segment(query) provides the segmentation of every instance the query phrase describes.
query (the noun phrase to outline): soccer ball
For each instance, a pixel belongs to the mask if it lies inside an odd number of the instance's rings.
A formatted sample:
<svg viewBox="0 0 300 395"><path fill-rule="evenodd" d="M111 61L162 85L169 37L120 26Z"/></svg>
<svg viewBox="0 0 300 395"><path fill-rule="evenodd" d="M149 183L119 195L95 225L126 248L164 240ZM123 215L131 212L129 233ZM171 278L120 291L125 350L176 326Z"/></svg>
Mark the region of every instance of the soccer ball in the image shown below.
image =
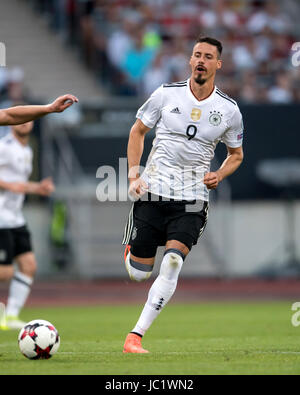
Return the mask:
<svg viewBox="0 0 300 395"><path fill-rule="evenodd" d="M26 324L19 334L18 338L18 342L20 350L23 355L29 359L49 359L57 352L60 345L60 337L56 329L50 322L43 320L33 320Z"/></svg>

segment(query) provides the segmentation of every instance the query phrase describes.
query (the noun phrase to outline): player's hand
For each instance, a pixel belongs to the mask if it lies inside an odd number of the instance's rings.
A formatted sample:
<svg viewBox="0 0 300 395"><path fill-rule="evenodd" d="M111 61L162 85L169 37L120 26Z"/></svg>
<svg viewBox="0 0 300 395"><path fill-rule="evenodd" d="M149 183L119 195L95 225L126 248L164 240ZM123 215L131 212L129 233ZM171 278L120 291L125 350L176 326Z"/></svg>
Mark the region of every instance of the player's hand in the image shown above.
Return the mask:
<svg viewBox="0 0 300 395"><path fill-rule="evenodd" d="M75 96L70 94L66 94L57 98L54 102L48 105L51 113L55 112L59 113L62 112L68 108L75 103L79 102L78 101L78 98Z"/></svg>
<svg viewBox="0 0 300 395"><path fill-rule="evenodd" d="M130 180L130 183L128 193L130 199L134 201L136 201L140 199L148 190L148 185L140 178L134 180Z"/></svg>
<svg viewBox="0 0 300 395"><path fill-rule="evenodd" d="M219 176L217 172L210 172L206 174L205 173L204 179L203 181L205 185L206 185L208 189L213 189L217 188L217 187L220 182L221 181Z"/></svg>
<svg viewBox="0 0 300 395"><path fill-rule="evenodd" d="M55 190L55 186L51 178L50 177L43 180L39 183L38 193L42 196L50 196Z"/></svg>

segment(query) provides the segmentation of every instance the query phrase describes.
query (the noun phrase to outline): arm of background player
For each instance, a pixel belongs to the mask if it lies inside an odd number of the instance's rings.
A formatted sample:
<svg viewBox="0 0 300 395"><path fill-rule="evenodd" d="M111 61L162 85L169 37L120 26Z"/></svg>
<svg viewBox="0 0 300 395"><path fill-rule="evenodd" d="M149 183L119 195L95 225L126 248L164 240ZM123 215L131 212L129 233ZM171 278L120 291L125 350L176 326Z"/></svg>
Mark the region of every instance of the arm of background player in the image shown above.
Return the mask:
<svg viewBox="0 0 300 395"><path fill-rule="evenodd" d="M129 194L134 197L138 197L141 193L140 186L145 183L139 179L140 175L138 169L140 165L140 161L143 153L144 147L144 141L146 133L150 131L151 129L144 125L140 119L137 119L135 123L131 129L128 143L127 154L128 160L129 172L128 176L130 185L129 190ZM147 185L142 185L145 187Z"/></svg>
<svg viewBox="0 0 300 395"><path fill-rule="evenodd" d="M219 169L215 172L210 172L205 175L204 179L204 183L208 189L215 189L222 180L235 172L241 164L244 156L242 147L234 148L227 147L228 154L226 158Z"/></svg>
<svg viewBox="0 0 300 395"><path fill-rule="evenodd" d="M20 194L34 194L44 196L49 196L55 191L55 187L53 183L51 178L46 178L48 179L45 179L40 182L6 182L2 180L0 180L0 189L8 190L9 191L13 193Z"/></svg>
<svg viewBox="0 0 300 395"><path fill-rule="evenodd" d="M78 102L78 98L70 94L69 94L58 97L53 103L46 105L31 105L11 107L11 108L0 110L0 125L13 125L22 124L39 118L48 114L58 112L62 112L72 105L73 103Z"/></svg>

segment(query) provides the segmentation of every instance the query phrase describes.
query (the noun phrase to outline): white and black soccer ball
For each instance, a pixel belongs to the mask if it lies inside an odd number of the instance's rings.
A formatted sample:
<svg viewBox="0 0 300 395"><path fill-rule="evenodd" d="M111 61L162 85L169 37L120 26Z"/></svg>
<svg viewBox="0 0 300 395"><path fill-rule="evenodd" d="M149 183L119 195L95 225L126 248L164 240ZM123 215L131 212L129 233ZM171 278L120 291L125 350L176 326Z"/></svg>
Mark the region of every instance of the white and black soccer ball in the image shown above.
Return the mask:
<svg viewBox="0 0 300 395"><path fill-rule="evenodd" d="M50 322L43 320L33 320L26 324L19 334L18 341L19 347L22 354L29 359L49 359L57 352L60 345L60 337L57 330Z"/></svg>

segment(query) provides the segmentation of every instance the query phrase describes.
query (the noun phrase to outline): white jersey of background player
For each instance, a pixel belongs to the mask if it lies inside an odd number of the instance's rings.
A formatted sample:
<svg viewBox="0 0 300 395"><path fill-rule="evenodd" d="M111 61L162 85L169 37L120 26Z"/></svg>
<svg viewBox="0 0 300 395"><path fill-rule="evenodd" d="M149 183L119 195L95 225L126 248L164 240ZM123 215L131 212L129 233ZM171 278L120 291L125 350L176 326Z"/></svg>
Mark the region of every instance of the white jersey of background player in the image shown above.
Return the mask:
<svg viewBox="0 0 300 395"><path fill-rule="evenodd" d="M0 140L0 180L10 183L14 183L18 182L23 183L27 182L32 172L32 165L33 155L31 147L27 145L25 146L18 141L12 133L10 133ZM0 219L0 228L16 228L25 225L25 220L22 212L25 195L20 193L18 194L4 189L0 189L0 210L1 214Z"/></svg>
<svg viewBox="0 0 300 395"><path fill-rule="evenodd" d="M174 198L180 200L192 200L197 199L208 201L208 190L203 181L204 175L210 171L210 166L217 143L222 140L230 148L236 148L242 145L243 130L242 117L236 102L215 87L209 97L201 101L197 100L191 91L189 78L187 81L163 85L156 90L137 113L137 117L149 128L156 126L156 137L153 143L153 147L148 159L145 170L141 177L146 183L150 192L168 198Z"/></svg>

